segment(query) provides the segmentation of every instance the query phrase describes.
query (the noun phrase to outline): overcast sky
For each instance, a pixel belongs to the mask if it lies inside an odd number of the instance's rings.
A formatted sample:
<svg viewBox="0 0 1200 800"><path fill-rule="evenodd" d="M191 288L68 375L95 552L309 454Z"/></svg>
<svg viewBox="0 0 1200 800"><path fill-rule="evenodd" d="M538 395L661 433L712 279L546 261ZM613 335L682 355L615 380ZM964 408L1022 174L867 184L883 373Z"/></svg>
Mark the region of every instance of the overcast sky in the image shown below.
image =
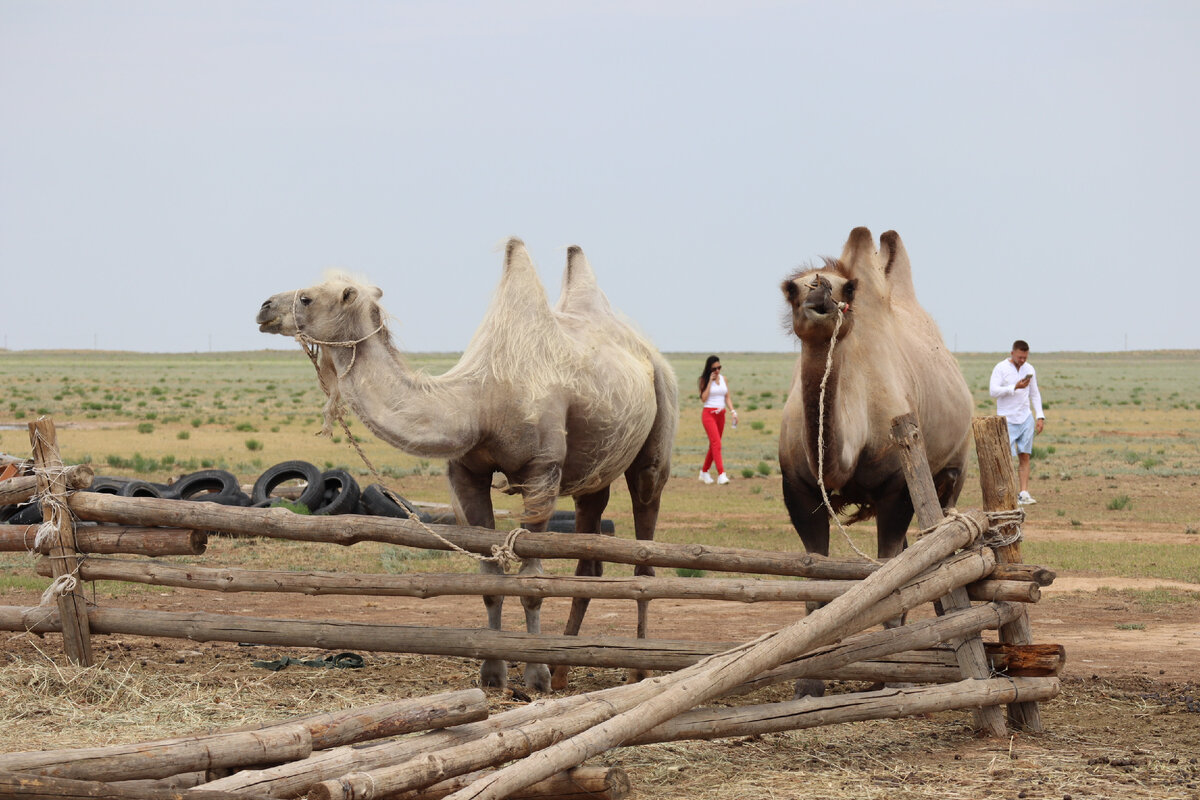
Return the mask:
<svg viewBox="0 0 1200 800"><path fill-rule="evenodd" d="M88 348L178 352L295 347L288 339L258 333L252 317L268 295L317 283L328 266L354 270L381 287L400 342L411 351L461 351L475 330L500 275L503 239L516 234L527 242L553 303L569 244L582 245L611 301L665 351L789 351L778 284L793 268L839 252L852 227L899 231L911 255L919 297L957 351L1004 351L1019 336L1037 351L1200 348L1200 265L1194 255L1200 192L1200 2L728 2L631 0L616 2L387 2L55 2L4 0L0 13L0 345L11 349Z"/></svg>

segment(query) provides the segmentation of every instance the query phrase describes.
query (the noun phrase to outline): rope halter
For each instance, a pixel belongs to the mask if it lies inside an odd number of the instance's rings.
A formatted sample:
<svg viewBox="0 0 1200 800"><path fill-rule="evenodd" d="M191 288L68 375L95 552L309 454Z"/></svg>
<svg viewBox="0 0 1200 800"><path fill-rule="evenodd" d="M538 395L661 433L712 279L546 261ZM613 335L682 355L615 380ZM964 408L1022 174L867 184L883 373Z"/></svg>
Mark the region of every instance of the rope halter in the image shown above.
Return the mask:
<svg viewBox="0 0 1200 800"><path fill-rule="evenodd" d="M386 328L386 324L382 322L373 330L358 339L339 341L324 341L316 339L300 329L297 313L297 304L301 292L296 292L293 296L292 306L293 320L298 328L294 338L301 346L315 363L316 359L318 346L348 348L352 349L350 363L342 373L338 374L338 378L344 378L355 365L357 353L357 346Z"/></svg>

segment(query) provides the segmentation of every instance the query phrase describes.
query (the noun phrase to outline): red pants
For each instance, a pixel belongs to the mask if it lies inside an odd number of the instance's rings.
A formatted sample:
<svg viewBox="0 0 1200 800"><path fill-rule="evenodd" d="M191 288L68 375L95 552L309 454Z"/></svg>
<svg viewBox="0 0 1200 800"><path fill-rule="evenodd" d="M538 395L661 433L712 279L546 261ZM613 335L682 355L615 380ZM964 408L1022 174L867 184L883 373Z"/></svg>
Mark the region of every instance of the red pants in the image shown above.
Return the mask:
<svg viewBox="0 0 1200 800"><path fill-rule="evenodd" d="M724 472L721 450L721 439L725 423L725 409L702 408L702 422L709 439L709 448L706 454L702 471L708 472L714 461L719 474Z"/></svg>

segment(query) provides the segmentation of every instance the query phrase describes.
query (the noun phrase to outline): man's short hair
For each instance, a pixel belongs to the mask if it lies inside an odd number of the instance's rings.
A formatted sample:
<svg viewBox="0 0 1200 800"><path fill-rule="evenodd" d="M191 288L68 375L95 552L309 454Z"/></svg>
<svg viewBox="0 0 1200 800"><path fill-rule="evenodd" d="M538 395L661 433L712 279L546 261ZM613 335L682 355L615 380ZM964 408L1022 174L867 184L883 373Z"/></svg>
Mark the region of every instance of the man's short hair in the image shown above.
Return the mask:
<svg viewBox="0 0 1200 800"><path fill-rule="evenodd" d="M1014 341L1012 348L1013 351L1017 351L1028 352L1030 348L1027 342L1023 340L1019 339Z"/></svg>

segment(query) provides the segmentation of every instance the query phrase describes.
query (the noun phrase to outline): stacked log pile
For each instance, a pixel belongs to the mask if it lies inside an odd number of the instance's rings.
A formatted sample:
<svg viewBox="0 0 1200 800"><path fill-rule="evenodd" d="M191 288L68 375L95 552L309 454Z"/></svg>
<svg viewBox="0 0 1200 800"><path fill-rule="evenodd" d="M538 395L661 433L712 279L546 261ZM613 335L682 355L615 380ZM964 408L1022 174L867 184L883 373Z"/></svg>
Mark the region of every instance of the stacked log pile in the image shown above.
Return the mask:
<svg viewBox="0 0 1200 800"><path fill-rule="evenodd" d="M1022 563L1012 544L993 547L986 511L941 516L913 421L898 418L893 434L903 451L918 521L925 531L903 554L882 564L692 544L674 545L584 534L521 533L511 545L519 557L598 559L613 562L809 578L805 581L746 579L591 578L442 575L395 576L236 570L101 556L204 551L203 530L341 544L372 541L429 549L459 548L487 554L507 536L494 531L377 517L305 518L281 509L256 509L68 491L64 469L51 470L58 483L42 479L41 464L53 464L57 453L35 451L33 465L47 517L43 526L0 531L0 549L30 549L37 528L55 525L57 540L41 544L40 574L57 577L67 569L80 580L116 580L223 591L365 594L419 597L453 594L649 599L669 597L824 602L823 608L753 642L691 642L535 635L471 629L423 628L88 607L62 599L78 590L61 591L53 606L0 607L0 630L56 631L85 645L91 634L117 633L268 644L403 652L670 671L640 683L536 703L475 722L432 713L448 699L425 699L426 734L356 746L335 738L320 747L303 720L223 736L247 737L260 744L235 746L240 763L198 763L182 756L185 740L136 746L138 764L153 763L145 752L172 753L152 773L123 767L118 753L0 755L0 796L153 796L141 794L94 794L96 786L54 787L52 782L154 781L221 768L235 773L187 789L188 796L357 798L446 796L454 798L565 797L586 779L593 796L622 796L629 781L610 770L599 776L579 766L616 745L740 736L954 709L973 709L978 729L1003 736L1007 722L1032 731L1041 728L1037 703L1057 695L1063 648L1033 643L1025 609L1054 574ZM705 708L705 704L801 677L924 684L764 705ZM989 455L983 477L988 511L1015 508L1010 461ZM880 631L871 628L934 601L940 615ZM1007 454L1007 436L989 423L975 426L981 466L998 430ZM113 765L110 771L62 770L66 762ZM65 648L70 659L86 664L89 646ZM73 529L60 519L73 517L103 524ZM984 643L983 630L999 630L999 642ZM222 749L213 740L201 748L211 758ZM72 514L53 514L54 498ZM124 783L128 793L147 788Z"/></svg>

